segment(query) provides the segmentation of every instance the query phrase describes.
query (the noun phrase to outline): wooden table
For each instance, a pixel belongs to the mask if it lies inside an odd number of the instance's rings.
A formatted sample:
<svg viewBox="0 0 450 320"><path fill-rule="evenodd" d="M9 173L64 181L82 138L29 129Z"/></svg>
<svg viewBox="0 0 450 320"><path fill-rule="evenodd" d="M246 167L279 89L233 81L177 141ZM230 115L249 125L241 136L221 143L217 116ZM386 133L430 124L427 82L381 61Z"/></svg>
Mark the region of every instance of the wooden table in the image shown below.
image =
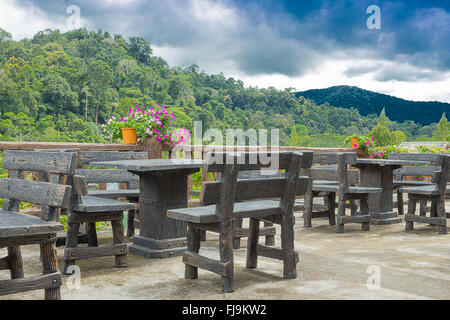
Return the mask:
<svg viewBox="0 0 450 320"><path fill-rule="evenodd" d="M430 162L424 161L401 160L379 159L370 159L358 158L357 162L354 166L360 168L361 180L361 186L382 188L382 192L375 194L369 194L369 211L371 215L371 223L376 224L389 224L401 222L402 219L398 217L398 213L393 211L393 171L405 165L413 165L430 164Z"/></svg>
<svg viewBox="0 0 450 320"><path fill-rule="evenodd" d="M186 208L188 200L187 190L188 176L198 171L203 165L203 160L179 159L151 159L147 160L130 160L99 162L92 163L93 166L110 167L127 170L140 176L140 195L139 199L140 235L133 237L133 243L129 248L130 252L142 255L148 258L164 258L179 255L186 250L186 239L187 231L185 223L167 217L165 212L169 209L180 208Z"/></svg>

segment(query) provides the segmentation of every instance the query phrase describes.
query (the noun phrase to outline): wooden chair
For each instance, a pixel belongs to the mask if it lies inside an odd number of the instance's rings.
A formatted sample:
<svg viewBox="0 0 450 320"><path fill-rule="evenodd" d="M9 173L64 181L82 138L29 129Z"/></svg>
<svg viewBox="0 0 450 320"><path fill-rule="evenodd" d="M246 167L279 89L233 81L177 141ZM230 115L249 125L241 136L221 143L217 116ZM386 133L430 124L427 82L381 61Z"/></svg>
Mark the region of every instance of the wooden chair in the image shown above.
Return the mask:
<svg viewBox="0 0 450 320"><path fill-rule="evenodd" d="M133 203L138 204L139 202L139 190L138 186L139 180L138 176L130 173L126 170L96 169L86 169L92 162L127 160L132 160L147 159L147 152L123 152L101 151L81 151L81 164L85 169L77 170L77 175L85 176L88 184L95 183L99 184L110 183L114 183L125 184L126 189L120 188L120 190L89 190L88 195L106 198L117 199L124 199ZM138 210L129 210L127 217L127 236L132 237L135 233L135 229L138 225L139 221L137 220Z"/></svg>
<svg viewBox="0 0 450 320"><path fill-rule="evenodd" d="M167 211L168 217L188 222L188 234L187 239L188 249L183 255L186 279L194 279L198 277L198 267L222 275L222 292L234 292L234 274L233 243L234 230L233 225L237 218L250 218L249 235L247 245L247 268L253 269L257 267L257 255L278 259L284 262L284 278L291 279L296 277L296 265L298 261L298 255L294 250L294 227L295 219L293 213L295 195L306 190L307 181L299 180L300 168L311 166L312 152L279 152L279 168L286 170L285 177L241 180L237 179L239 171L258 170L265 166L258 161L255 165L250 162L252 153L229 154L225 153L219 154L212 153L208 154L204 170L208 172L222 172L221 181L204 183L201 196L203 206L195 208L173 209ZM266 246L258 245L260 220L281 224L281 249ZM220 260L215 260L199 255L201 230L206 230L219 233L219 246ZM214 163L213 159L222 158L224 164ZM276 198L280 200L259 200Z"/></svg>
<svg viewBox="0 0 450 320"><path fill-rule="evenodd" d="M120 268L127 267L127 245L124 240L123 219L123 211L136 209L136 205L132 203L105 198L91 196L87 194L87 186L86 177L75 175L72 177L73 195L72 207L69 214L66 246L64 256L64 274L71 274L69 270L70 266L74 265L76 260L90 258L106 256L115 256L115 267ZM113 241L113 245L100 247L98 245L95 223L100 221L110 221L112 225ZM78 241L77 241L80 223L85 223L89 226L88 231L88 247L78 247Z"/></svg>
<svg viewBox="0 0 450 320"><path fill-rule="evenodd" d="M344 225L348 223L361 223L363 231L370 231L370 217L368 203L368 199L369 193L378 193L382 190L378 188L368 187L352 186L355 177L350 176L348 166L356 163L356 153L314 153L316 163L336 163L336 166L328 166L324 168L317 167L313 167L308 171L311 178L309 187L305 199L305 208L304 215L305 227L310 227L313 216L328 216L330 225L335 225L335 199L338 195L338 212L336 233L344 233ZM318 196L328 196L328 207L325 212L313 213L313 199ZM352 216L346 216L346 200L360 200L360 211L352 212ZM336 181L336 183L330 183L330 181Z"/></svg>
<svg viewBox="0 0 450 320"><path fill-rule="evenodd" d="M428 177L432 177L433 173L439 170L438 166L429 165L427 166L407 166L394 170L395 178L393 182L394 190L397 190L397 200L396 204L399 215L404 215L404 209L403 194L400 190L401 188L427 186L434 184L430 181L405 180L404 177L415 177L419 176ZM389 155L389 159L398 160L428 161L434 164L438 159L438 154L422 153L393 153ZM426 212L430 212L431 208L427 207L427 201L425 200L420 201L419 211L421 216L425 216Z"/></svg>
<svg viewBox="0 0 450 320"><path fill-rule="evenodd" d="M313 158L313 166L309 169L303 169L302 174L310 177L310 182L308 198L306 197L302 200L300 199L296 201L296 208L305 212L304 216L304 227L312 227L312 219L317 218L329 218L329 225L335 225L335 209L338 205L336 202L336 196L335 192L325 191L313 191L313 185L325 185L323 184L339 185L339 178L337 172L337 158L336 153L314 153ZM347 178L350 186L355 186L358 182L358 170L351 170L347 169ZM352 215L354 215L357 208L354 200L349 200L350 204L346 204L346 208L351 209ZM323 204L315 202L316 198L323 198ZM313 202L311 207L307 206L309 211L305 211L307 202Z"/></svg>
<svg viewBox="0 0 450 320"><path fill-rule="evenodd" d="M445 208L445 195L450 193L450 189L447 186L449 175L449 155L437 155L436 165L440 168L432 174L432 185L406 188L400 188L399 192L408 194L408 212L405 216L406 225L404 230L413 230L414 222L425 223L439 226L439 234L447 234L446 223L447 216ZM426 218L425 214L417 215L415 214L417 201L431 201L432 205L431 204L430 216Z"/></svg>
<svg viewBox="0 0 450 320"><path fill-rule="evenodd" d="M60 299L60 288L62 284L61 275L59 271L55 244L58 232L64 230L63 225L55 221L61 209L67 209L70 204L71 186L60 184L61 174L73 172L75 168L75 154L67 154L43 153L28 151L5 151L3 167L9 170L8 174L9 178L0 179L0 197L4 199L3 208L0 212L0 247L8 247L8 256L0 260L0 269L10 269L11 280L0 281L0 291L1 295L41 289L45 289L45 299L51 300ZM24 278L23 263L20 247L21 245L40 244L40 248L43 271L42 275ZM17 212L21 201L37 204L41 206L42 213L41 218ZM25 171L31 170L43 173L47 172L51 183L45 182L25 181Z"/></svg>

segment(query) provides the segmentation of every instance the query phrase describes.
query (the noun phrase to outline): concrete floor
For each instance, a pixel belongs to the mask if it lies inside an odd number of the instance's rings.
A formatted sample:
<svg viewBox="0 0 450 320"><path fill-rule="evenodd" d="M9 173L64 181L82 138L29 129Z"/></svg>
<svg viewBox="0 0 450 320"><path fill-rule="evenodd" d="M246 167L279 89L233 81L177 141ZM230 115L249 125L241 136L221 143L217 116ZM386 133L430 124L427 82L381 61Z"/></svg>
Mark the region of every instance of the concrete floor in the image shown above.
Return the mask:
<svg viewBox="0 0 450 320"><path fill-rule="evenodd" d="M370 232L362 232L359 224L346 225L344 234L335 234L335 226L329 226L327 220L314 219L312 228L303 228L302 212L296 212L295 246L299 253L300 262L297 266L298 279L285 281L282 277L282 262L260 257L257 270L245 269L246 241L242 241L243 248L235 251L235 292L227 294L220 293L220 276L199 269L199 280L184 280L184 265L179 257L151 260L129 253L129 267L124 269L114 269L114 256L78 261L81 272L80 289L75 288L74 277L63 276L62 299L163 299L167 300L190 299L390 299L450 299L450 235L439 235L436 227L415 223L415 231L404 232L404 222L398 224L381 226L373 225ZM27 246L22 248L26 274L40 274L39 246ZM208 233L206 242L202 242L201 253L213 257L218 258L217 234ZM13 295L1 296L0 300L13 299L43 299L43 290ZM109 232L103 232L99 236L102 244L110 242L111 236ZM373 272L379 270L380 288L373 288L375 276ZM10 271L0 271L0 279L8 279ZM60 266L62 266L63 247L58 252ZM0 249L0 257L5 255L6 249Z"/></svg>

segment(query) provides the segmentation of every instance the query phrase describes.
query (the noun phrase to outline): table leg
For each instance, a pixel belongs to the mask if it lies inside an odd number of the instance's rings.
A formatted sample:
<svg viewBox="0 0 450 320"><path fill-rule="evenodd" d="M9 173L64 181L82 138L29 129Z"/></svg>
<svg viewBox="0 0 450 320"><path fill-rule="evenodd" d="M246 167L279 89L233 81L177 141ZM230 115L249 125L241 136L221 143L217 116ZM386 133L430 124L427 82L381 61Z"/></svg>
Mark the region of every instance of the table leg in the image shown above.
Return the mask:
<svg viewBox="0 0 450 320"><path fill-rule="evenodd" d="M167 217L166 213L168 209L181 208L187 207L187 188L188 174L175 173L157 174L145 173L140 176L140 197L139 201L140 217L140 235L133 237L133 244L129 247L130 252L142 255L148 258L163 258L180 255L186 250L186 244L187 228L186 223L172 219Z"/></svg>
<svg viewBox="0 0 450 320"><path fill-rule="evenodd" d="M393 211L393 167L389 166L365 166L361 168L361 186L382 188L382 192L377 194L369 194L369 211L371 215L371 224L389 224L401 222L401 218L398 217L397 212Z"/></svg>

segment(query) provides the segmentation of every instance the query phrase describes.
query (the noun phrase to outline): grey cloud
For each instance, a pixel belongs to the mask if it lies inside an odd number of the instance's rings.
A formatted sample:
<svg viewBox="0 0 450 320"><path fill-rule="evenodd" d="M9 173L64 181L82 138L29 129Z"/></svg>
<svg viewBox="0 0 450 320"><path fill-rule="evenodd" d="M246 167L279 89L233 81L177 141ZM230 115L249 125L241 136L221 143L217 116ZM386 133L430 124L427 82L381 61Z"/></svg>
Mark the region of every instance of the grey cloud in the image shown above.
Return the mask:
<svg viewBox="0 0 450 320"><path fill-rule="evenodd" d="M382 68L374 74L373 79L380 81L393 81L391 80L400 81L414 82L423 81L427 82L430 81L435 81L444 80L445 76L444 74L429 70L423 70L416 68L411 68L400 65L396 66L391 66Z"/></svg>
<svg viewBox="0 0 450 320"><path fill-rule="evenodd" d="M419 9L425 4L418 0L405 2L397 0L382 3L382 30L368 30L365 25L367 5L381 1L369 0L356 1L344 0L338 1L286 2L284 7L280 5L271 11L263 5L268 2L242 2L227 0L212 2L232 11L229 21L204 21L190 13L192 1L173 0L169 1L149 0L135 0L130 2L79 0L75 2L64 0L47 1L36 0L32 2L50 14L61 17L66 15L65 10L70 3L79 5L90 29L100 29L129 36L137 35L145 37L153 45L160 47L184 48L187 56L180 59L183 63L198 62L201 68L211 68L226 61L248 75L271 74L278 73L290 76L300 76L320 65L323 60L335 58L339 53L348 59L371 58L380 60L384 59L408 63L424 69L431 69L437 74L450 69L450 15L445 9L427 8ZM433 74L402 71L382 70L376 73L375 78L384 81L391 79L406 79L409 75L416 79L433 79ZM352 76L377 71L354 66L348 69L345 74ZM30 0L17 0L25 5ZM356 52L364 52L364 56L359 56Z"/></svg>

